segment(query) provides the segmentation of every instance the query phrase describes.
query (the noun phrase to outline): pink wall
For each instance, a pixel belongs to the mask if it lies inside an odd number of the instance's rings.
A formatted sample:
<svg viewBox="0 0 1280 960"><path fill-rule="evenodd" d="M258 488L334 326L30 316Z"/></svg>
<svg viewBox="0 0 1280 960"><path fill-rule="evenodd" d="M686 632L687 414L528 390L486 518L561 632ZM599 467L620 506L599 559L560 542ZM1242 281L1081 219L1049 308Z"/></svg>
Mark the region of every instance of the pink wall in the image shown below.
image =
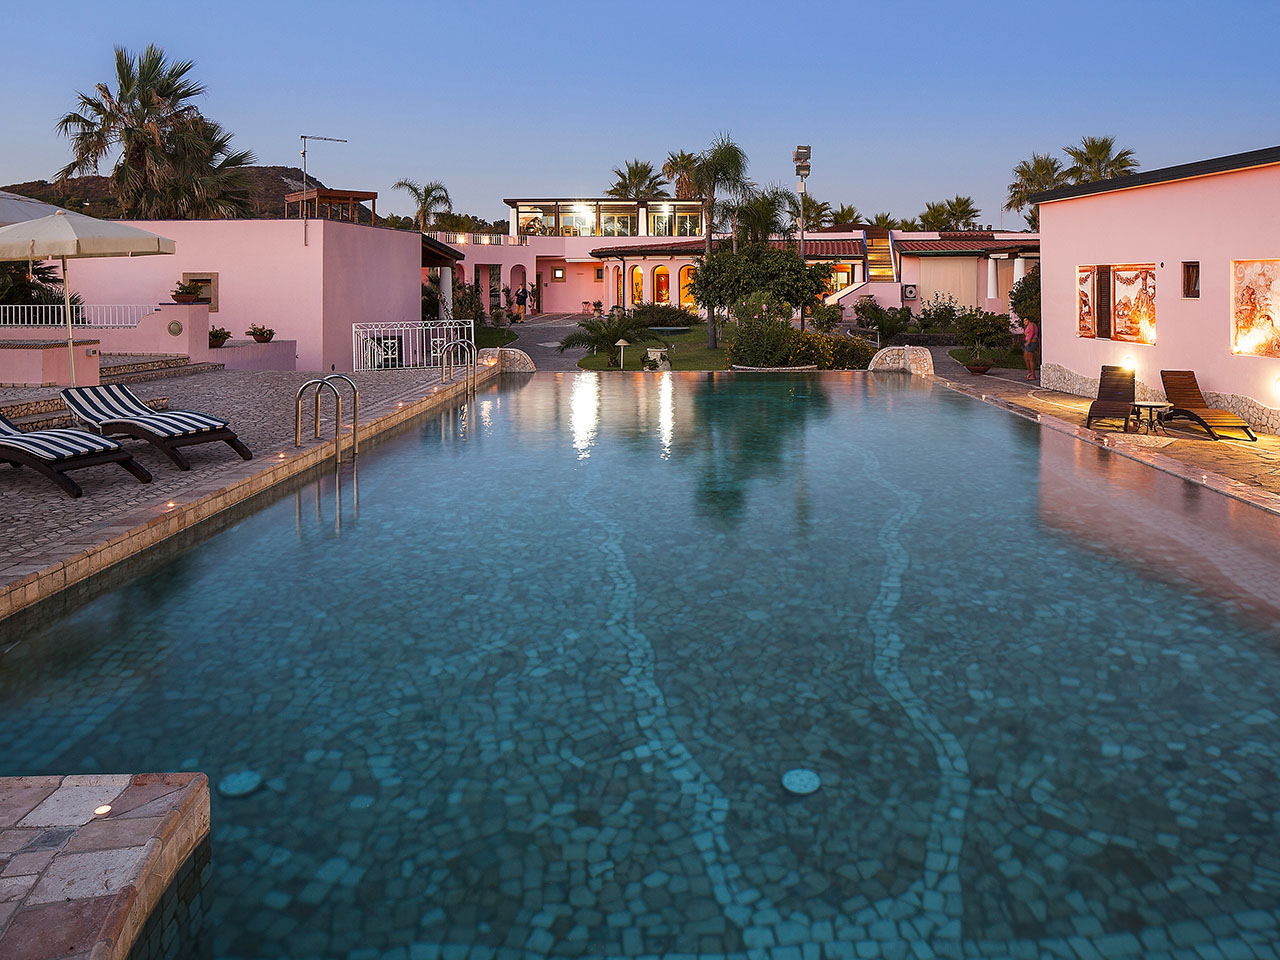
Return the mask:
<svg viewBox="0 0 1280 960"><path fill-rule="evenodd" d="M176 255L128 259L78 260L70 269L71 283L87 303L167 303L171 289L184 272L214 272L219 275L218 311L209 316L210 325L225 327L238 339L254 323L275 329L277 339L298 341L298 370L351 369L351 323L369 320L401 321L419 319L421 247L418 234L330 221L311 220L308 227L308 245L303 244L303 223L298 220L227 220L219 221L136 221L132 224L175 240Z"/></svg>
<svg viewBox="0 0 1280 960"><path fill-rule="evenodd" d="M61 341L50 341L50 346L18 347L0 348L0 386L71 386L68 348L65 339ZM93 337L82 338L77 336L74 342L76 383L80 386L97 386L100 381L100 351Z"/></svg>
<svg viewBox="0 0 1280 960"><path fill-rule="evenodd" d="M1160 391L1160 369L1194 369L1203 390L1250 397L1269 407L1280 406L1280 359L1231 354L1231 260L1280 258L1280 167L1266 167L1042 204L1040 208L1044 363L1059 365L1084 376L1096 378L1102 364L1117 364L1132 356L1138 380ZM1082 264L1156 263L1156 344L1148 345L1077 337L1076 267ZM1183 260L1201 263L1200 299L1181 298L1181 264Z"/></svg>
<svg viewBox="0 0 1280 960"><path fill-rule="evenodd" d="M189 356L194 363L212 359L208 342L209 319L208 306L203 304L183 305L169 303L159 305L155 312L143 317L136 327L77 328L76 337L85 336L99 341L99 349L104 353L129 353ZM60 331L57 327L16 327L0 327L0 340L27 339L58 340ZM169 325L176 320L182 329L177 333L170 332ZM73 273L73 286L78 288ZM61 333L65 343L65 327Z"/></svg>

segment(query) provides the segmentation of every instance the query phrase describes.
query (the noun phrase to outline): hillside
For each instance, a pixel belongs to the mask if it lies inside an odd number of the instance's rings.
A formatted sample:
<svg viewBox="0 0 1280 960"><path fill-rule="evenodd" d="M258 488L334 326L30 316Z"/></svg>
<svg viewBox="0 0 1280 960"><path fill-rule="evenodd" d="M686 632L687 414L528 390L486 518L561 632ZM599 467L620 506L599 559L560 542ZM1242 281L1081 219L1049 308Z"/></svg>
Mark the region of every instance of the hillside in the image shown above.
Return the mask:
<svg viewBox="0 0 1280 960"><path fill-rule="evenodd" d="M71 179L60 185L41 180L4 186L0 189L54 204L101 218L120 217L120 209L113 196L108 178L101 176L85 176ZM259 219L279 218L283 216L285 194L302 189L303 174L301 168L278 166L255 166L247 169L252 183L251 192L253 208L249 217ZM308 173L308 186L326 188L325 184ZM362 207L362 222L368 222L369 214L367 207Z"/></svg>

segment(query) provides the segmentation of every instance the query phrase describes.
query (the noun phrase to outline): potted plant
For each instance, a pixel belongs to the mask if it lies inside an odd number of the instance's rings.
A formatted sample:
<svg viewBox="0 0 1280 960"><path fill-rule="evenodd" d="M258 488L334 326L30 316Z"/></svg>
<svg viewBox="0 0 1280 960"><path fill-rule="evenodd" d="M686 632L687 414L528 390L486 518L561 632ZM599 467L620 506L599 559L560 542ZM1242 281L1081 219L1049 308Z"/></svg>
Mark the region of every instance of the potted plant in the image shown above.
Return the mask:
<svg viewBox="0 0 1280 960"><path fill-rule="evenodd" d="M246 335L251 336L257 343L267 343L271 341L275 333L274 329L255 324L250 329L246 331Z"/></svg>
<svg viewBox="0 0 1280 960"><path fill-rule="evenodd" d="M1010 317L1006 314L994 314L972 308L956 318L957 341L968 351L968 358L962 362L972 375L985 375L993 365L982 355L986 347L998 349L1008 342L1011 330Z"/></svg>
<svg viewBox="0 0 1280 960"><path fill-rule="evenodd" d="M209 346L212 348L221 348L230 337L230 331L225 328L219 327L212 327L209 331Z"/></svg>
<svg viewBox="0 0 1280 960"><path fill-rule="evenodd" d="M175 303L182 304L190 304L195 302L199 298L201 291L201 287L200 283L194 280L181 280L174 288L172 292L172 297Z"/></svg>
<svg viewBox="0 0 1280 960"><path fill-rule="evenodd" d="M603 303L600 299L592 302L593 314L598 317L602 315L603 311Z"/></svg>

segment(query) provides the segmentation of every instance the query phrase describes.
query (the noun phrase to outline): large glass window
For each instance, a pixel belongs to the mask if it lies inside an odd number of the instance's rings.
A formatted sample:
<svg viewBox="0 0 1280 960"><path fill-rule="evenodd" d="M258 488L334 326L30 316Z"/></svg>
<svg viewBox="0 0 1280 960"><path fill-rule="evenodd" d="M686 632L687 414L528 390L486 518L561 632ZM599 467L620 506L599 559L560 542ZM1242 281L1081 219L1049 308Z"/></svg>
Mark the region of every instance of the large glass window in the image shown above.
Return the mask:
<svg viewBox="0 0 1280 960"><path fill-rule="evenodd" d="M632 266L631 271L630 283L631 285L631 301L633 305L643 302L643 269L639 266Z"/></svg>
<svg viewBox="0 0 1280 960"><path fill-rule="evenodd" d="M684 308L696 312L697 305L689 286L692 279L693 266L688 264L680 268L678 275L679 295L679 305Z"/></svg>
<svg viewBox="0 0 1280 960"><path fill-rule="evenodd" d="M555 204L546 205L522 205L518 207L518 233L522 235L552 235L555 230Z"/></svg>
<svg viewBox="0 0 1280 960"><path fill-rule="evenodd" d="M601 209L601 236L634 236L639 234L639 219L637 206L633 204L602 204Z"/></svg>
<svg viewBox="0 0 1280 960"><path fill-rule="evenodd" d="M676 234L680 236L701 236L701 212L694 212L677 212L675 216L675 224Z"/></svg>
<svg viewBox="0 0 1280 960"><path fill-rule="evenodd" d="M673 236L674 220L670 204L663 204L649 207L649 236Z"/></svg>
<svg viewBox="0 0 1280 960"><path fill-rule="evenodd" d="M653 303L670 304L669 272L667 267L659 265L653 269L652 278Z"/></svg>
<svg viewBox="0 0 1280 960"><path fill-rule="evenodd" d="M595 205L581 204L561 204L560 209L560 236L594 236L596 225Z"/></svg>
<svg viewBox="0 0 1280 960"><path fill-rule="evenodd" d="M832 263L832 273L825 293L831 294L851 285L853 281L853 268L851 264L845 263Z"/></svg>

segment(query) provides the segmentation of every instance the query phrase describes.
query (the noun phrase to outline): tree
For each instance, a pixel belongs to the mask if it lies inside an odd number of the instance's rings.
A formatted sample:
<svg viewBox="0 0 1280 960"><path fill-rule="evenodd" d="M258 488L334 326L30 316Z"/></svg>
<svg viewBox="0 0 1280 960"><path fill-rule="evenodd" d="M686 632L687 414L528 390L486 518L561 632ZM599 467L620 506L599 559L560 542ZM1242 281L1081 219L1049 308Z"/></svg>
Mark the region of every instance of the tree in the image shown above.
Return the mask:
<svg viewBox="0 0 1280 960"><path fill-rule="evenodd" d="M849 204L841 204L832 211L832 220L834 224L852 224L862 222L862 215L856 206Z"/></svg>
<svg viewBox="0 0 1280 960"><path fill-rule="evenodd" d="M1139 167L1135 152L1129 148L1115 152L1115 138L1111 136L1094 137L1084 136L1079 146L1066 146L1062 149L1072 163L1065 173L1072 183L1085 183L1122 176L1136 171Z"/></svg>
<svg viewBox="0 0 1280 960"><path fill-rule="evenodd" d="M806 264L794 247L781 248L765 243L750 243L737 252L723 248L699 260L692 272L689 288L696 302L709 312L710 325L715 323L716 315L754 294L762 293L802 310L816 305L824 294L831 275L830 264Z"/></svg>
<svg viewBox="0 0 1280 960"><path fill-rule="evenodd" d="M1041 318L1041 295L1040 268L1036 264L1011 288L1009 296L1011 310L1022 320L1040 322Z"/></svg>
<svg viewBox="0 0 1280 960"><path fill-rule="evenodd" d="M675 198L679 200L696 198L695 176L698 156L687 151L669 152L662 168L662 176L674 186Z"/></svg>
<svg viewBox="0 0 1280 960"><path fill-rule="evenodd" d="M616 344L620 339L633 343L658 341L658 337L649 330L648 319L627 313L621 309L615 309L602 316L587 318L579 321L577 330L570 333L559 342L557 349L561 353L572 348L584 348L608 354L610 366L618 366L620 362L620 352Z"/></svg>
<svg viewBox="0 0 1280 960"><path fill-rule="evenodd" d="M832 208L830 204L824 201L818 201L812 195L807 193L798 195L789 193L789 212L793 227L798 228L801 213L803 209L805 229L817 229L831 225L834 221Z"/></svg>
<svg viewBox="0 0 1280 960"><path fill-rule="evenodd" d="M744 243L765 243L774 235L790 236L789 208L794 195L788 190L775 184L762 189L753 191L749 198L736 207L735 252L739 236Z"/></svg>
<svg viewBox="0 0 1280 960"><path fill-rule="evenodd" d="M1033 153L1030 159L1021 161L1012 168L1013 179L1008 188L1005 210L1022 212L1029 204L1032 209L1023 215L1032 230L1038 230L1038 204L1032 204L1030 198L1033 194L1054 189L1067 183L1068 175L1060 160L1050 154Z"/></svg>
<svg viewBox="0 0 1280 960"><path fill-rule="evenodd" d="M918 218L904 218L898 222L898 229L905 231L917 231L923 229Z"/></svg>
<svg viewBox="0 0 1280 960"><path fill-rule="evenodd" d="M451 211L451 199L446 187L440 181L430 181L424 184L406 178L396 181L393 185L393 189L400 189L410 194L415 206L415 216L420 231L425 232L427 228L440 213Z"/></svg>
<svg viewBox="0 0 1280 960"><path fill-rule="evenodd" d="M747 182L747 172L748 161L744 150L726 133L719 133L713 140L709 147L700 154L695 168L694 183L703 200L703 222L705 233L705 256L709 258L712 254L713 237L712 226L714 218L716 192L722 190L732 191ZM713 349L717 346L715 318L713 314L708 325L708 348Z"/></svg>
<svg viewBox="0 0 1280 960"><path fill-rule="evenodd" d="M109 178L125 217L152 217L237 216L248 212L248 183L244 169L255 161L251 153L231 150L231 134L201 115L193 101L205 92L204 86L189 78L193 61L168 62L163 49L153 44L135 56L122 47L115 48L115 90L107 82L95 85L96 96L78 92L76 109L60 118L56 130L70 139L73 159L56 174L56 182L63 183L71 176L98 172L101 163L119 150Z"/></svg>
<svg viewBox="0 0 1280 960"><path fill-rule="evenodd" d="M899 226L899 221L891 214L887 212L882 212L874 215L869 222L872 225L883 228L894 229Z"/></svg>
<svg viewBox="0 0 1280 960"><path fill-rule="evenodd" d="M981 213L970 197L957 194L953 199L926 203L926 209L919 216L919 225L923 230L944 231L970 229L974 228Z"/></svg>
<svg viewBox="0 0 1280 960"><path fill-rule="evenodd" d="M0 262L0 305L62 305L64 301L61 277L51 264L37 262L32 265L29 273L27 261ZM71 297L73 305L82 303L80 296L73 291Z"/></svg>
<svg viewBox="0 0 1280 960"><path fill-rule="evenodd" d="M668 198L669 194L664 188L668 183L654 169L652 164L637 158L626 163L624 168L613 168L614 183L605 191L607 196L620 199L643 200Z"/></svg>
<svg viewBox="0 0 1280 960"><path fill-rule="evenodd" d="M939 231L952 229L946 206L945 202L926 202L926 208L918 217L919 224L923 230Z"/></svg>

